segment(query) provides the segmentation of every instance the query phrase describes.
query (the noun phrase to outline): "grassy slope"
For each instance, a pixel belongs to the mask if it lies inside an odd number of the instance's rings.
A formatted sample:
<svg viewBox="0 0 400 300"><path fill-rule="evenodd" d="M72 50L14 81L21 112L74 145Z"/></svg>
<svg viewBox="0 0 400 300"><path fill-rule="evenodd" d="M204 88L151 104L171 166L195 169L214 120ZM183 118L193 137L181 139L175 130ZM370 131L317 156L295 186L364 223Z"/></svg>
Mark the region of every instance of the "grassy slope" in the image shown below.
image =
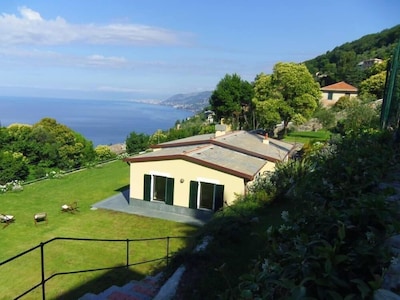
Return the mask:
<svg viewBox="0 0 400 300"><path fill-rule="evenodd" d="M329 131L321 130L317 131L310 131L292 132L285 136L284 141L289 142L305 143L310 142L318 141L322 142L327 140L330 138L331 134Z"/></svg>
<svg viewBox="0 0 400 300"><path fill-rule="evenodd" d="M0 231L3 248L0 252L0 261L3 261L19 253L55 237L78 237L89 238L130 239L182 235L192 235L196 229L190 226L173 222L102 210L89 210L92 204L116 193L129 184L129 167L124 163L118 161L95 168L70 174L62 178L44 181L25 186L23 192L0 194L0 209L2 213L13 214L17 221ZM69 271L90 268L105 267L124 264L126 258L125 243L117 244L85 242L76 242L56 241L45 246L46 277L56 272ZM122 283L134 278L139 278L149 273L156 266L142 265L126 271L83 273L75 275L59 276L49 281L47 285L47 299L73 299L87 291L100 291L115 282ZM40 282L40 251L36 250L31 253L10 263L0 266L0 273L8 275L0 277L1 299L10 299L34 285ZM131 245L131 263L148 258L157 258L165 256L165 242L143 242ZM77 200L80 212L76 214L62 213L60 209L62 204ZM44 211L48 213L49 224L42 223L34 225L33 214ZM40 299L40 289L24 298L25 299ZM173 248L184 247L184 241L174 242Z"/></svg>

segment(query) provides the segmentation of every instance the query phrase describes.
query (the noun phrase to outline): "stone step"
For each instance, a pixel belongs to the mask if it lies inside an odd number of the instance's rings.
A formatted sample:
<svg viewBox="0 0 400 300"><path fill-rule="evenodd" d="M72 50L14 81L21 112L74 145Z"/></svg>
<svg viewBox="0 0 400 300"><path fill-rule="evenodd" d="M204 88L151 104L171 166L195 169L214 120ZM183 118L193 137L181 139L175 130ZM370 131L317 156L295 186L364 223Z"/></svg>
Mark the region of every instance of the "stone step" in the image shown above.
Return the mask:
<svg viewBox="0 0 400 300"><path fill-rule="evenodd" d="M158 291L161 285L162 273L160 273L154 276L149 276L144 279L140 281L132 281L128 283L123 286L117 286L113 285L104 291L98 294L88 293L78 299L81 300L150 300L154 298Z"/></svg>

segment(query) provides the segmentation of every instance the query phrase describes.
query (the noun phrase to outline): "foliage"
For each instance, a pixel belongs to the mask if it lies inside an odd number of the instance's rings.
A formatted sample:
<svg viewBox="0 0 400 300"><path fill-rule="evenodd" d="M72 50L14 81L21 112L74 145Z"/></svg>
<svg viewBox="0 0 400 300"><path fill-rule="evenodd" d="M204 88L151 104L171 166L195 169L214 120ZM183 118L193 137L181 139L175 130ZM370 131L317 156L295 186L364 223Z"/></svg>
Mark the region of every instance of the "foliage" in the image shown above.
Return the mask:
<svg viewBox="0 0 400 300"><path fill-rule="evenodd" d="M148 149L150 137L147 135L143 133L137 133L133 131L129 135L126 140L126 146L127 152L131 154L135 154L145 150Z"/></svg>
<svg viewBox="0 0 400 300"><path fill-rule="evenodd" d="M334 104L333 109L336 111L343 110L355 105L357 105L356 104L358 100L349 96L343 96L338 99L338 101Z"/></svg>
<svg viewBox="0 0 400 300"><path fill-rule="evenodd" d="M339 133L348 135L349 134L357 134L366 130L379 128L379 122L380 114L379 110L372 105L368 103L353 102L351 106L345 109L345 117L339 121L336 128Z"/></svg>
<svg viewBox="0 0 400 300"><path fill-rule="evenodd" d="M99 161L105 161L113 159L117 157L117 155L111 151L110 147L109 147L106 145L98 145L95 149L96 160Z"/></svg>
<svg viewBox="0 0 400 300"><path fill-rule="evenodd" d="M254 93L252 85L248 82L244 80L237 74L230 75L226 74L224 78L218 83L210 98L210 103L211 109L215 112L217 119L224 118L228 124L232 124L234 128L251 128L252 122L248 113L250 110L251 102Z"/></svg>
<svg viewBox="0 0 400 300"><path fill-rule="evenodd" d="M283 100L279 101L280 100L272 101L260 101L254 100L254 104L256 117L256 128L263 128L269 132L272 132L277 124L281 122L280 108L280 104L284 105Z"/></svg>
<svg viewBox="0 0 400 300"><path fill-rule="evenodd" d="M377 101L377 99L382 99L383 97L386 79L386 70L371 76L368 78L362 81L360 85L360 94L366 94L373 95Z"/></svg>
<svg viewBox="0 0 400 300"><path fill-rule="evenodd" d="M253 105L255 109L256 122L257 126L271 131L276 123L283 121L285 130L290 121L304 122L305 120L309 119L317 107L321 95L318 83L317 84L305 66L293 63L277 63L274 67L273 75L258 74L254 83L255 94L253 100Z"/></svg>
<svg viewBox="0 0 400 300"><path fill-rule="evenodd" d="M359 86L360 82L375 74L385 70L386 62L380 66L374 66L374 69L360 69L358 63L364 60L375 58L386 60L391 56L396 45L400 34L400 25L391 28L375 34L366 35L359 39L352 42L346 43L324 54L305 62L307 67L311 73L316 75L316 79L324 86L341 81L345 81L355 86Z"/></svg>
<svg viewBox="0 0 400 300"><path fill-rule="evenodd" d="M328 130L335 126L336 124L336 120L335 113L330 109L321 107L316 110L314 114L314 117L318 119L318 121L322 124L323 128L328 129Z"/></svg>
<svg viewBox="0 0 400 300"><path fill-rule="evenodd" d="M29 170L27 160L23 155L23 154L18 152L0 151L0 185L3 185L9 182L16 180L25 180L29 174Z"/></svg>
<svg viewBox="0 0 400 300"><path fill-rule="evenodd" d="M380 287L384 271L391 259L384 246L387 238L399 229L396 210L384 200L383 194L372 193L372 188L378 183L392 163L397 147L393 144L391 135L387 133L369 133L343 139L334 144L329 144L322 148L320 144L317 151L310 151L303 162L294 162L278 168L274 182L279 194L290 198L293 203L297 203L296 209L289 213L282 213L284 224L280 226L271 226L265 233L265 255L257 260L251 271L241 277L241 282L236 288L236 298L247 299L283 299L301 298L324 299L366 299L371 297L373 291Z"/></svg>
<svg viewBox="0 0 400 300"><path fill-rule="evenodd" d="M148 145L153 145L169 141L190 137L195 135L211 133L215 133L215 126L207 122L204 114L200 113L186 120L176 121L175 127L168 130L158 130L153 134L149 138Z"/></svg>
<svg viewBox="0 0 400 300"><path fill-rule="evenodd" d="M18 192L23 191L23 188L22 181L16 180L12 180L14 181L8 182L3 185L0 184L0 194L3 193L10 192L10 191L14 192Z"/></svg>
<svg viewBox="0 0 400 300"><path fill-rule="evenodd" d="M21 167L21 161L6 170L10 173L7 180L22 179L29 177L41 177L50 169L61 169L66 170L83 166L87 163L94 160L94 152L92 142L88 141L81 135L73 131L66 126L58 123L54 119L48 118L44 118L34 125L18 124L13 124L5 128L1 128L0 135L1 142L0 147L0 152L21 153L24 158L24 167ZM8 155L3 155L1 159L5 159ZM23 169L18 171L19 166Z"/></svg>

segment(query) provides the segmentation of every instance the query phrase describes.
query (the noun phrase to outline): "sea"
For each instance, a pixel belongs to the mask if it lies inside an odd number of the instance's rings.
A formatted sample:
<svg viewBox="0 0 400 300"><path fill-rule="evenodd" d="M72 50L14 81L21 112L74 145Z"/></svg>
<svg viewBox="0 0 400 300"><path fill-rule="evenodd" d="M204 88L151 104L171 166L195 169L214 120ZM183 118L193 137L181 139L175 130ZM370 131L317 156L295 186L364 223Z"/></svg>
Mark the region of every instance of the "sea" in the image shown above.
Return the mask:
<svg viewBox="0 0 400 300"><path fill-rule="evenodd" d="M32 125L47 117L55 119L57 123L65 125L71 129L81 134L87 139L92 141L94 146L101 145L110 145L124 142L131 132L142 133L150 135L154 133L158 130L167 130L173 127L177 120L181 121L193 116L193 112L168 106L125 100L95 100L21 97L12 97L0 96L0 126L5 127L14 123L30 124Z"/></svg>

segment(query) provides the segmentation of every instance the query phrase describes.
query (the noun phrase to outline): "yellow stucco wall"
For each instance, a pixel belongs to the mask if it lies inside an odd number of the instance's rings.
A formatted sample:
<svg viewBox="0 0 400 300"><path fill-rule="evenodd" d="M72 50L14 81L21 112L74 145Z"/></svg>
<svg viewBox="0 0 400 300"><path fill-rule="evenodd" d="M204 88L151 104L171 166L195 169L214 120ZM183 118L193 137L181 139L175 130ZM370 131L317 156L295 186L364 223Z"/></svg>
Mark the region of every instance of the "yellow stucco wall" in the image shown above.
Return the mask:
<svg viewBox="0 0 400 300"><path fill-rule="evenodd" d="M351 97L349 98L357 97L359 93L355 92L336 92L336 91L332 93L332 99L328 99L329 95L329 92L324 92L326 91L322 92L322 97L321 101L324 106L331 106L335 104L341 97L348 95Z"/></svg>
<svg viewBox="0 0 400 300"><path fill-rule="evenodd" d="M190 180L208 182L224 185L224 200L230 205L235 199L235 194L243 195L245 192L245 183L242 178L234 176L215 170L211 169L183 160L168 160L164 161L144 162L135 162L130 164L130 198L143 199L144 179L144 174L153 174L173 178L175 179L174 190L174 205L189 207ZM261 175L266 170L271 170L275 167L273 163L269 163L260 171Z"/></svg>

